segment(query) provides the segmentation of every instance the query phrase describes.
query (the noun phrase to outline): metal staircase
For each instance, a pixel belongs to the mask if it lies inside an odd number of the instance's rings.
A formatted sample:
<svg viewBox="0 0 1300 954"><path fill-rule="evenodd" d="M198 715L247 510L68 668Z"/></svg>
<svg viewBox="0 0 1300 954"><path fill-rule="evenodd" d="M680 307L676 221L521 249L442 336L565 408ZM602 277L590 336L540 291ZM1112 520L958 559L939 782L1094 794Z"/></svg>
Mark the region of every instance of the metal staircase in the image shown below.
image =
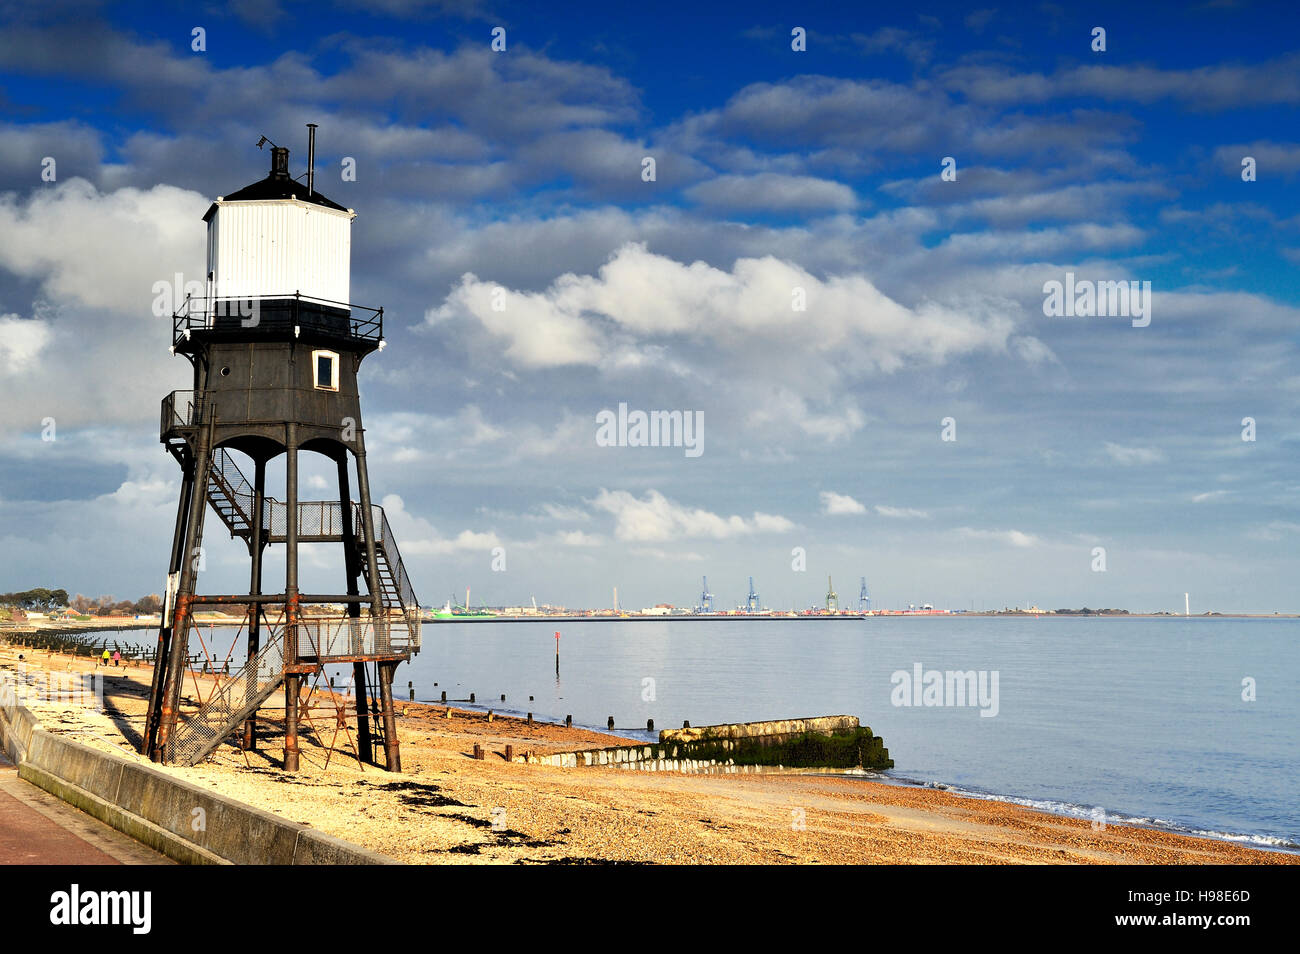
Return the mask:
<svg viewBox="0 0 1300 954"><path fill-rule="evenodd" d="M378 581L371 581L365 553L365 539L361 505L353 501L352 522L360 566L371 592L379 591L386 611L403 619L414 645L418 648L420 619L417 599L383 508L372 504L372 518L376 533ZM251 539L253 526L254 490L230 454L222 447L213 452L213 465L210 471L207 500L234 538ZM342 542L342 508L338 501L303 501L298 504L299 540L303 542ZM263 500L262 539L268 543L282 543L286 540L287 508L284 503L268 497Z"/></svg>
<svg viewBox="0 0 1300 954"><path fill-rule="evenodd" d="M167 741L167 761L189 766L195 765L207 756L228 736L239 728L284 681L283 631L272 637L240 674L215 688L211 696L191 716L181 716L175 731Z"/></svg>
<svg viewBox="0 0 1300 954"><path fill-rule="evenodd" d="M255 502L254 489L244 476L229 453L225 448L218 448L213 454L212 466L209 477L208 490L208 501L234 536L251 536L252 522L252 512Z"/></svg>
<svg viewBox="0 0 1300 954"><path fill-rule="evenodd" d="M420 648L419 605L382 506L371 506L376 539L377 580L370 581L361 504L351 501L356 555L370 592L378 592L385 611L384 619L346 621L336 628L314 619L298 623L299 656L320 666L335 650L355 653L363 647L377 654L405 653ZM182 715L167 744L167 761L193 766L206 757L260 707L284 681L284 631L276 632L241 673L215 689L212 696L188 717ZM255 490L225 448L214 450L206 498L234 538L252 539ZM337 501L312 501L299 503L299 540L306 542L342 542L342 504ZM283 502L264 497L261 519L262 539L268 544L286 542L287 508ZM178 460L183 458L183 444L167 444Z"/></svg>

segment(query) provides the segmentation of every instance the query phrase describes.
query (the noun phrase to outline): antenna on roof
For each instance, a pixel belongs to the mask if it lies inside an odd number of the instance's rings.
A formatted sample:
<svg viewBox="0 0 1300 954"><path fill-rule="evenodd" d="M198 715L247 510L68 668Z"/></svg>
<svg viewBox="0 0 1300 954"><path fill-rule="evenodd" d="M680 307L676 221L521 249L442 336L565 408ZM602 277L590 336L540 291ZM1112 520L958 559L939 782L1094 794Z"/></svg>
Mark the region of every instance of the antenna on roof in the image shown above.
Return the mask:
<svg viewBox="0 0 1300 954"><path fill-rule="evenodd" d="M289 149L278 146L267 137L261 136L257 144L257 148L262 149L265 144L270 144L272 148L272 162L270 178L279 179L289 179L289 167L288 163Z"/></svg>
<svg viewBox="0 0 1300 954"><path fill-rule="evenodd" d="M308 198L314 194L314 168L315 134L318 125L314 123L308 123L307 126L309 130L308 159L307 188Z"/></svg>

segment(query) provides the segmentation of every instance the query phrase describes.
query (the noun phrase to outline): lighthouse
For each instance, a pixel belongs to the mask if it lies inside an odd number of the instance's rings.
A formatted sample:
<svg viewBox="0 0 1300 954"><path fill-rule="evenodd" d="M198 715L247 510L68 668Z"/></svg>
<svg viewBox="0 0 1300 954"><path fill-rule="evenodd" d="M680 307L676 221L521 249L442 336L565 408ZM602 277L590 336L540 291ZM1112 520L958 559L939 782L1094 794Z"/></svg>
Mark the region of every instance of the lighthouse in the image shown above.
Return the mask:
<svg viewBox="0 0 1300 954"><path fill-rule="evenodd" d="M191 362L192 389L170 393L162 401L160 441L181 467L182 479L142 752L155 761L195 765L233 735L244 749L258 745L257 708L284 687L284 769L295 772L299 765L299 718L302 693L327 664L353 664L358 750L366 761L381 747L388 770L401 771L392 694L394 670L421 647L418 603L383 510L372 503L358 385L362 359L384 347L383 310L350 303L351 226L356 213L317 192L314 180L315 125L310 125L306 181L290 176L289 150L272 144L269 175L241 190L216 198L203 217L207 230L206 295L188 298L172 318L171 352ZM217 684L197 708L181 710L195 610L247 605L247 656L241 673ZM204 527L210 515L248 548L248 593L199 594ZM343 592L303 594L298 583L299 546L304 543L336 543ZM304 501L299 496L299 457L316 453L335 463L338 491L331 499ZM263 580L263 556L271 546L284 546L284 582ZM284 486L267 488L267 464L284 455ZM307 613L304 606L342 604L345 613ZM377 693L379 717L372 726L372 691Z"/></svg>

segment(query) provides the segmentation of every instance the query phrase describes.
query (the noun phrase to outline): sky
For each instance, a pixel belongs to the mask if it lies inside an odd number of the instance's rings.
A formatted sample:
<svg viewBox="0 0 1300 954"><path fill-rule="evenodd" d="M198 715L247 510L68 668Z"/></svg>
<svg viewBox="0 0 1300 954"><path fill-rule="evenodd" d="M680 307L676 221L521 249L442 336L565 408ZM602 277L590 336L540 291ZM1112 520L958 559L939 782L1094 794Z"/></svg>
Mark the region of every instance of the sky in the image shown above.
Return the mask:
<svg viewBox="0 0 1300 954"><path fill-rule="evenodd" d="M828 575L843 603L855 605L864 576L877 609L926 602L957 609L1099 606L1201 612L1299 612L1300 452L1300 266L1299 15L1287 4L625 5L393 0L158 5L0 0L0 592L44 586L129 599L163 589L180 471L156 440L159 400L189 383L189 363L168 353L170 324L154 314L155 283L203 278L206 206L267 174L261 135L290 148L294 176L305 172L306 122L318 123L316 188L353 210L352 301L385 310L386 348L361 366L371 488L384 505L421 602L436 605L471 586L474 604L608 606L694 605L706 576L721 608L743 601L751 575L764 604L780 609L824 603ZM702 419L701 451L598 443L598 415L621 405ZM1047 315L1049 283L1132 282L1149 318ZM245 589L248 554L208 519L202 592ZM303 587L339 591L343 563L329 546L304 552ZM304 456L305 493L333 494L327 461Z"/></svg>

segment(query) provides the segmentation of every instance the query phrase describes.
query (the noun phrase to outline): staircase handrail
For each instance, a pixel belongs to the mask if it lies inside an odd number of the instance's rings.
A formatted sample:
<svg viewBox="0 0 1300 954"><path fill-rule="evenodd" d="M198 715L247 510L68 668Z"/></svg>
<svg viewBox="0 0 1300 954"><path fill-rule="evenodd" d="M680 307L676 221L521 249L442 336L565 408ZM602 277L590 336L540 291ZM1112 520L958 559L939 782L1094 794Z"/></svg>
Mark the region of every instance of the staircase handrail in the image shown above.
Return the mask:
<svg viewBox="0 0 1300 954"><path fill-rule="evenodd" d="M243 723L280 684L284 678L283 632L275 635L263 645L254 659L244 666L237 675L216 686L207 700L201 704L196 712L179 722L167 743L166 760L186 765L196 765ZM214 727L213 716L219 717ZM236 699L242 699L236 708ZM242 688L242 696L236 695Z"/></svg>

